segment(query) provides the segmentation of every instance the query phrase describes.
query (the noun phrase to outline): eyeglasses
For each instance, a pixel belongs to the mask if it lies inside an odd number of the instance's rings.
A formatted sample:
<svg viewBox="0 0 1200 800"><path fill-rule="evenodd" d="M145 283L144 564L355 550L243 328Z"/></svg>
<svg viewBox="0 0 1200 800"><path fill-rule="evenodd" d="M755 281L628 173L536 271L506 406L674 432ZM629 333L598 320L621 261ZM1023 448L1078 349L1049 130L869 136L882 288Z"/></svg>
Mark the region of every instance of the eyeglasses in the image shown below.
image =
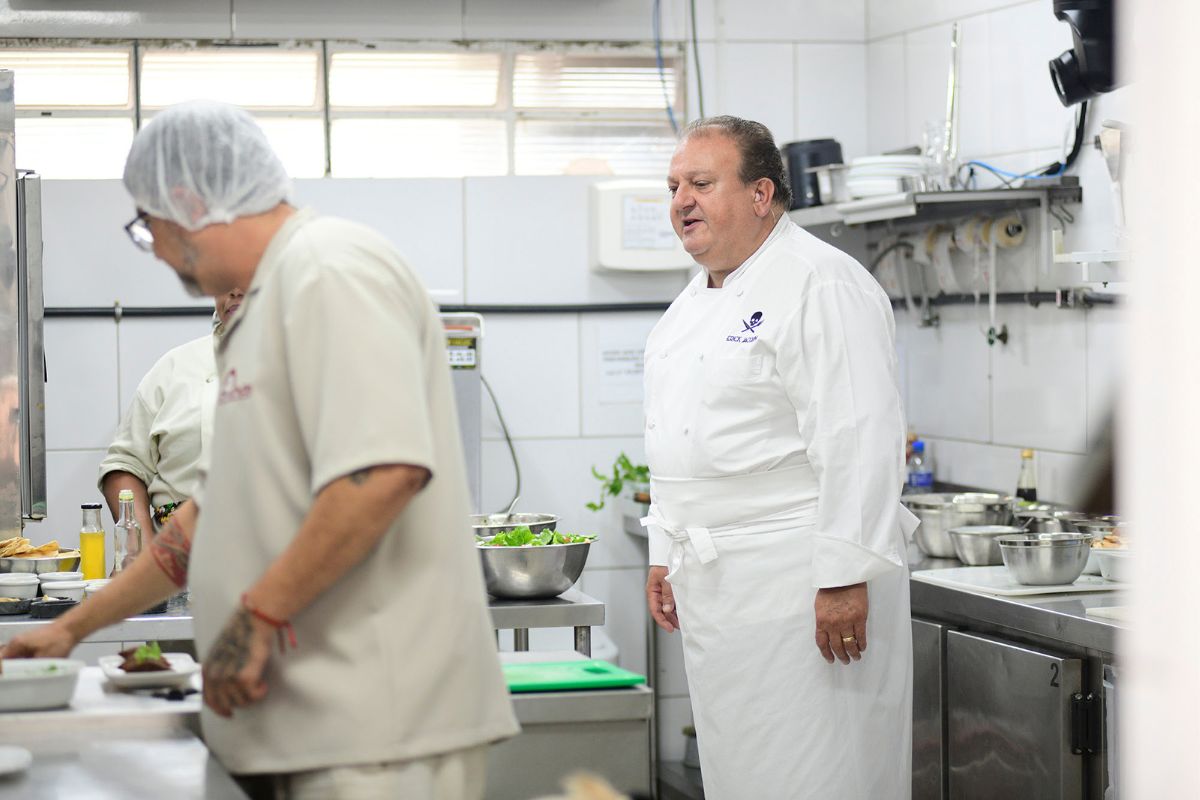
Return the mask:
<svg viewBox="0 0 1200 800"><path fill-rule="evenodd" d="M148 213L139 210L137 216L124 226L124 230L136 247L145 252L153 252L154 238L148 224Z"/></svg>

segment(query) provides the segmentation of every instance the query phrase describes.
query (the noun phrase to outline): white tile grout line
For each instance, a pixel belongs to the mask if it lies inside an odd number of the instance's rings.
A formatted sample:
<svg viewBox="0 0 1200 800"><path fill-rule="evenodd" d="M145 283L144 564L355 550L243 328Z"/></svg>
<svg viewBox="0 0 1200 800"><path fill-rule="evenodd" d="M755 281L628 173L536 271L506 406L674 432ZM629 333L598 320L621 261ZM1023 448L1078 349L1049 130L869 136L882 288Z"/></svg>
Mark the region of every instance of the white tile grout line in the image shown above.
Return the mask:
<svg viewBox="0 0 1200 800"><path fill-rule="evenodd" d="M1027 447L1020 445L1012 445L993 442L945 436L927 435L923 439L935 442L940 441L1019 451ZM1088 457L1090 453L1065 450L1059 450L1048 448L1037 448L1037 452L1063 456Z"/></svg>

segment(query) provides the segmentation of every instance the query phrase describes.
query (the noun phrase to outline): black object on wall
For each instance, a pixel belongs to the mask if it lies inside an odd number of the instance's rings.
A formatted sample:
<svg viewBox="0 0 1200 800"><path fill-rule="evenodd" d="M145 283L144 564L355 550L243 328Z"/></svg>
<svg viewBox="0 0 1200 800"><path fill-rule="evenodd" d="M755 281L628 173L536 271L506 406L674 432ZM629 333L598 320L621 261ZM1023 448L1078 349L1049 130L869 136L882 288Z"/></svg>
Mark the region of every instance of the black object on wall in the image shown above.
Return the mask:
<svg viewBox="0 0 1200 800"><path fill-rule="evenodd" d="M811 207L822 204L816 175L805 171L813 167L843 163L842 148L836 140L827 138L788 143L781 148L784 162L788 171L792 192L791 209Z"/></svg>
<svg viewBox="0 0 1200 800"><path fill-rule="evenodd" d="M1049 62L1051 78L1060 100L1064 106L1070 106L1114 89L1118 86L1115 65L1115 0L1054 0L1053 9L1056 18L1066 22L1072 30L1073 47Z"/></svg>

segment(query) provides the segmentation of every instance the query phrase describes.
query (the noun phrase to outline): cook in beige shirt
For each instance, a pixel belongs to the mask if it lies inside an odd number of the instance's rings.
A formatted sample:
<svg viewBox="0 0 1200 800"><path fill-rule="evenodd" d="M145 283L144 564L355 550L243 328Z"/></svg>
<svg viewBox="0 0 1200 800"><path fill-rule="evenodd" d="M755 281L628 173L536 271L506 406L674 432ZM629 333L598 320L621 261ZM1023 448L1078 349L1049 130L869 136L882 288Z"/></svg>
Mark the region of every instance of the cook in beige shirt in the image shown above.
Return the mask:
<svg viewBox="0 0 1200 800"><path fill-rule="evenodd" d="M167 512L192 496L198 481L200 461L206 457L211 440L213 415L217 397L216 367L214 349L227 319L241 304L243 292L236 289L217 299L213 333L175 347L162 356L142 379L99 468L98 485L115 520L119 514L118 495L123 488L133 490L135 515L144 532L156 530L152 517L157 509Z"/></svg>
<svg viewBox="0 0 1200 800"><path fill-rule="evenodd" d="M210 465L193 500L177 510L144 553L103 592L44 627L10 641L2 657L66 653L90 631L168 597L187 579L191 585L196 637L204 665L204 742L236 776L267 776L268 791L293 798L336 796L460 800L482 798L487 745L517 732L494 641L478 557L469 531L467 485L442 327L427 293L388 241L361 225L298 211L286 202L290 186L282 166L249 113L229 105L194 101L162 111L134 137L124 182L139 209L129 233L172 267L189 290L215 296L246 285L244 304L229 319L217 350L218 390Z"/></svg>

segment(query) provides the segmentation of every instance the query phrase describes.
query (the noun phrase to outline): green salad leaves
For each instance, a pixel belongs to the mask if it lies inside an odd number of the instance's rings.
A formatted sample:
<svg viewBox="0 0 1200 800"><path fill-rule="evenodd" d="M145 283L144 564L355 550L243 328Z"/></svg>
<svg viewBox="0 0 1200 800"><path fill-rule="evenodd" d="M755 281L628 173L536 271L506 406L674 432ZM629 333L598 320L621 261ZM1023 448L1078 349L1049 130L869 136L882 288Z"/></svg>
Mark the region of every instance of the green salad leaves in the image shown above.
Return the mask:
<svg viewBox="0 0 1200 800"><path fill-rule="evenodd" d="M154 661L162 658L162 654L160 646L157 642L151 642L146 644L139 646L134 653L134 660L139 664L149 661Z"/></svg>
<svg viewBox="0 0 1200 800"><path fill-rule="evenodd" d="M499 533L490 538L481 536L476 536L477 544L483 546L504 546L509 547L532 546L542 546L554 544L571 544L589 542L595 540L594 536L575 535L549 530L534 534L528 526L520 526L512 530Z"/></svg>

